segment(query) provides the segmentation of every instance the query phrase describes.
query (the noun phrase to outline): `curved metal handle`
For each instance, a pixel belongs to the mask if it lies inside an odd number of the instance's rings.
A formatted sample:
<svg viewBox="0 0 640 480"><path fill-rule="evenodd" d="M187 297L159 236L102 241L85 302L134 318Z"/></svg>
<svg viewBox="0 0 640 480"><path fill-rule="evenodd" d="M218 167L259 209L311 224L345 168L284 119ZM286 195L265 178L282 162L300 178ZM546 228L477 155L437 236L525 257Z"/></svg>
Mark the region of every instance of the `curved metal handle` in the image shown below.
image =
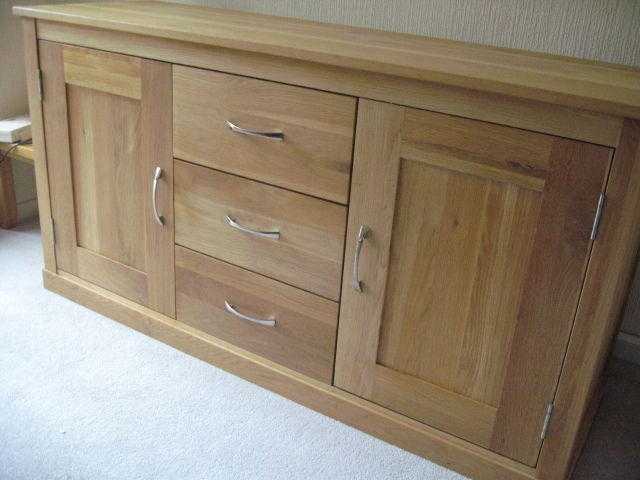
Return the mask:
<svg viewBox="0 0 640 480"><path fill-rule="evenodd" d="M269 139L279 141L284 141L284 133L280 131L265 132L243 128L227 120L225 122L228 127L234 132L246 135Z"/></svg>
<svg viewBox="0 0 640 480"><path fill-rule="evenodd" d="M235 306L231 305L228 301L225 301L225 307L226 311L242 319L265 326L274 327L276 326L276 319L261 319L253 317L248 316L241 313L236 310Z"/></svg>
<svg viewBox="0 0 640 480"><path fill-rule="evenodd" d="M273 239L279 239L281 233L277 230L271 231L260 231L251 229L243 226L237 223L234 219L227 215L225 218L226 222L232 227L249 234L256 236Z"/></svg>
<svg viewBox="0 0 640 480"><path fill-rule="evenodd" d="M164 225L165 222L163 216L159 214L156 202L158 181L162 176L162 170L160 167L156 167L154 173L152 193L152 202L154 217L156 222L160 225Z"/></svg>
<svg viewBox="0 0 640 480"><path fill-rule="evenodd" d="M369 227L365 225L361 225L357 237L356 242L356 247L353 266L352 279L352 285L355 290L359 292L363 292L363 282L359 280L359 259L362 246L363 242L367 238L370 231Z"/></svg>

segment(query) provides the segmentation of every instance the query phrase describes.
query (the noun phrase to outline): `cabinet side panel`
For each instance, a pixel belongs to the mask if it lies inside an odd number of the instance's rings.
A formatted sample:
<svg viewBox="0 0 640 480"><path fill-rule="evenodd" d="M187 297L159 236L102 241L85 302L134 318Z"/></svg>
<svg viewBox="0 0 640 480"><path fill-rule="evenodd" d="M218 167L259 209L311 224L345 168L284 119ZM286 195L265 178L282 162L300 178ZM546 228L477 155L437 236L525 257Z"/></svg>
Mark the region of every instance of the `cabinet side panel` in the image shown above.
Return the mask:
<svg viewBox="0 0 640 480"><path fill-rule="evenodd" d="M539 459L538 468L539 478L564 478L568 473L577 454L574 443L592 396L598 384L598 379L607 356L633 272L634 262L640 240L640 122L626 119L619 148L615 152L610 176L606 190L607 198L597 240L595 241L583 291L556 396L554 414Z"/></svg>
<svg viewBox="0 0 640 480"><path fill-rule="evenodd" d="M551 169L546 183L539 224L534 239L534 248L524 284L523 298L518 311L518 323L513 340L492 443L494 451L533 466L536 464L541 443L540 435L548 405L553 401L561 368L579 299L591 246L590 235L599 195L606 180L612 151L607 148L558 138L551 153Z"/></svg>
<svg viewBox="0 0 640 480"><path fill-rule="evenodd" d="M29 106L31 122L31 127L34 146L34 159L38 206L40 224L44 257L44 263L46 270L56 272L56 264L53 227L52 221L45 141L45 135L42 114L42 107L39 89L39 68L38 49L35 20L26 18L22 20L23 26L23 45L25 52L25 66L26 80L29 97Z"/></svg>
<svg viewBox="0 0 640 480"><path fill-rule="evenodd" d="M66 85L64 79L64 68L62 55L63 45L40 40L39 45L40 67L42 71L44 96L42 102L48 170L52 216L55 221L55 250L58 268L67 272L77 274L78 270L76 251L77 241L76 236L70 149L69 141Z"/></svg>

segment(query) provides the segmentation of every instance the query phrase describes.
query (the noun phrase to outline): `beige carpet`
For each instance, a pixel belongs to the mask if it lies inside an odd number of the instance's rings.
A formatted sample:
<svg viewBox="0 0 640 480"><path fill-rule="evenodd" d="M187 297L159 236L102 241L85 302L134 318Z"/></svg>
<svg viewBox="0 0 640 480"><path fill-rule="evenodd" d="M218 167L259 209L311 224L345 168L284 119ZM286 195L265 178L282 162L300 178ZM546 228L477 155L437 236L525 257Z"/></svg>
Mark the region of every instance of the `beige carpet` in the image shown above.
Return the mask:
<svg viewBox="0 0 640 480"><path fill-rule="evenodd" d="M156 341L42 288L41 283L42 259L39 232L33 224L10 231L0 230L0 480L100 480L104 479L193 480L464 480L461 476L301 406Z"/></svg>

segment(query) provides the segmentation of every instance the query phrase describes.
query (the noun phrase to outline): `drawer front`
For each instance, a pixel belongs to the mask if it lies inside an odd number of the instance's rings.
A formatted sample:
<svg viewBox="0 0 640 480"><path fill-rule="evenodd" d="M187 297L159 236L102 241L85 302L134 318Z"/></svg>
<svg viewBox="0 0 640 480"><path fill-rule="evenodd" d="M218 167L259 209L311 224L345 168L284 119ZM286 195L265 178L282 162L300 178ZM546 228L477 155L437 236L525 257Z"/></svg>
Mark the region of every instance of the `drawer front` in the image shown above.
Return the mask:
<svg viewBox="0 0 640 480"><path fill-rule="evenodd" d="M177 319L209 334L304 374L331 384L337 326L338 304L254 273L181 247L176 245L176 297ZM276 322L273 326L256 322Z"/></svg>
<svg viewBox="0 0 640 480"><path fill-rule="evenodd" d="M356 102L354 98L265 81L191 68L174 66L174 156L178 158L344 204L348 201ZM240 128L263 132L281 132L284 136L283 140L262 137L234 131L226 124L227 120Z"/></svg>
<svg viewBox="0 0 640 480"><path fill-rule="evenodd" d="M174 176L175 232L176 243L333 300L339 299L339 292L346 221L346 207L199 166L176 160ZM278 238L250 232L279 232Z"/></svg>

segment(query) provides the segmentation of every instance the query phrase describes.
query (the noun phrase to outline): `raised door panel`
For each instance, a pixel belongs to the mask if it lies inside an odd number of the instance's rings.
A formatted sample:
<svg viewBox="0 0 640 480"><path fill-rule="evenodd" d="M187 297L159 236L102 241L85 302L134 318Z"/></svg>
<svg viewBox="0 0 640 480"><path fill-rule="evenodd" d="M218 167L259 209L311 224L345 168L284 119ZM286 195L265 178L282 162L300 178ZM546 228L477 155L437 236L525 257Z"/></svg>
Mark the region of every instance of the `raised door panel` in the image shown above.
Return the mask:
<svg viewBox="0 0 640 480"><path fill-rule="evenodd" d="M50 175L52 212L55 223L57 268L90 281L141 304L171 316L175 315L174 299L171 128L171 66L163 63L40 41L39 48L44 89L43 110ZM153 177L157 167L163 169L156 193L157 206L164 220L163 225L155 220L152 207Z"/></svg>
<svg viewBox="0 0 640 480"><path fill-rule="evenodd" d="M609 167L611 151L607 148L470 120L360 100L344 278L341 304L335 382L339 387L526 464L535 465L541 443L540 434L548 403L552 401L579 297L591 246L590 232L598 200ZM357 238L361 225L369 226L356 266ZM361 279L361 292L353 287Z"/></svg>

